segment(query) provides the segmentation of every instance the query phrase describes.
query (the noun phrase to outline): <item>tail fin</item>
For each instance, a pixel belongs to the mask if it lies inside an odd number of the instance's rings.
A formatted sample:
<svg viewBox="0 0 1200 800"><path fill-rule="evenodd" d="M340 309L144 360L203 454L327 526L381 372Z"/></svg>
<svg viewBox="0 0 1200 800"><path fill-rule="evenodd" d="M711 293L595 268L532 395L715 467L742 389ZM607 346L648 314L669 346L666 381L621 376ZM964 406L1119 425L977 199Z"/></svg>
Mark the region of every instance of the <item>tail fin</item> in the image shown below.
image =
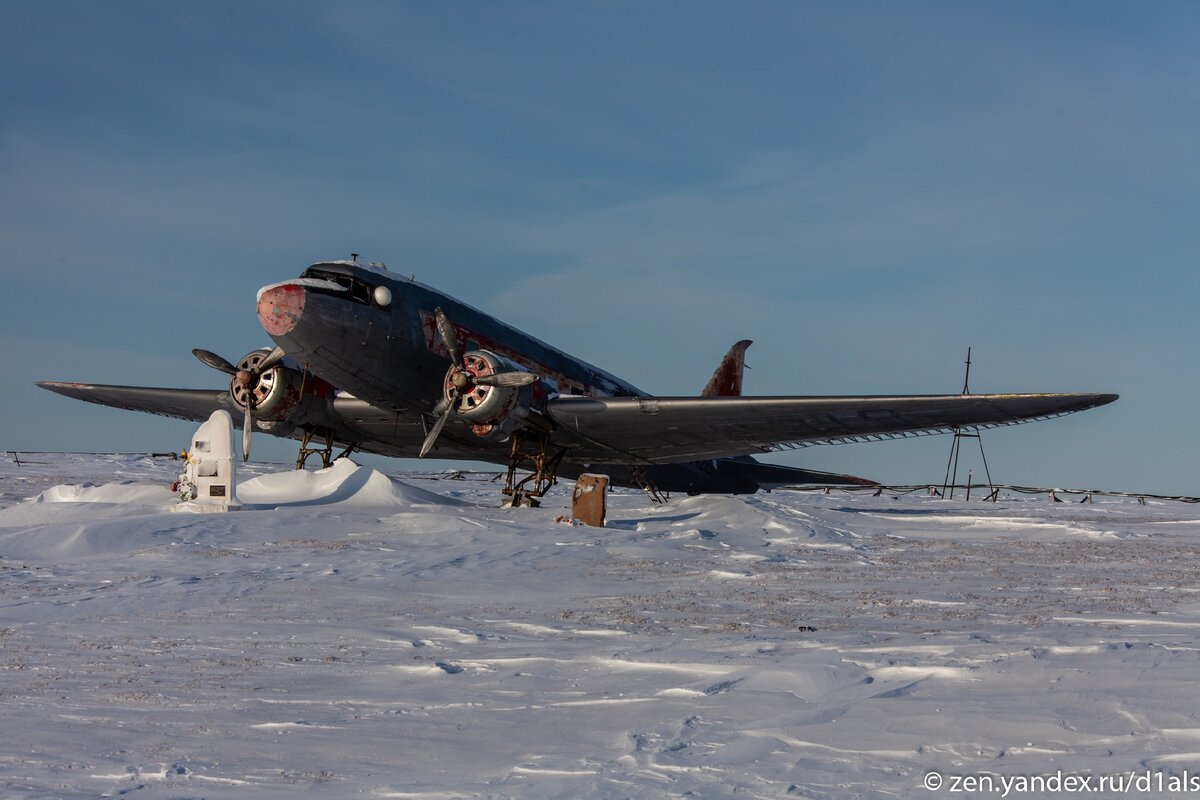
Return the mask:
<svg viewBox="0 0 1200 800"><path fill-rule="evenodd" d="M752 340L741 340L732 346L717 367L709 381L701 392L701 396L706 397L740 396L742 388L745 350L752 344Z"/></svg>

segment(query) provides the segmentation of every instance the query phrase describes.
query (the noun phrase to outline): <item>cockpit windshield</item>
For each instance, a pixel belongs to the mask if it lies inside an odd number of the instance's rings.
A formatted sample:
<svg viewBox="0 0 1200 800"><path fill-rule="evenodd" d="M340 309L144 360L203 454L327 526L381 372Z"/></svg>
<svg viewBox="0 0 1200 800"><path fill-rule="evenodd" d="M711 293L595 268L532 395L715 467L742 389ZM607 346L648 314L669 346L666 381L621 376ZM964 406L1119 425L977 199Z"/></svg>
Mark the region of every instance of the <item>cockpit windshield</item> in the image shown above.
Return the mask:
<svg viewBox="0 0 1200 800"><path fill-rule="evenodd" d="M352 275L323 269L319 267L310 267L302 274L301 278L310 278L328 281L344 288L348 294L338 294L355 302L370 305L373 297L374 286Z"/></svg>

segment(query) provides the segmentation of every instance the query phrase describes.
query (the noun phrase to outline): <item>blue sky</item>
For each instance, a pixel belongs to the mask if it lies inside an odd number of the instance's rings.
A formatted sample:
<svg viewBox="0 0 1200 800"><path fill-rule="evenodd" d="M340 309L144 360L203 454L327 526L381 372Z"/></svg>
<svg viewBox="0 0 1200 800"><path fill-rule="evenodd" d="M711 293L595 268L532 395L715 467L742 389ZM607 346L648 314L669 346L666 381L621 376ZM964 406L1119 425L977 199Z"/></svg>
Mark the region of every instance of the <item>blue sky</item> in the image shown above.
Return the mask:
<svg viewBox="0 0 1200 800"><path fill-rule="evenodd" d="M222 380L189 355L198 345L233 358L268 341L252 310L256 288L296 275L310 262L357 253L443 289L658 394L695 394L731 342L751 337L747 394L868 394L958 392L966 346L974 347L973 391L1119 391L1118 404L1074 417L984 434L993 478L1006 482L1200 494L1195 405L1200 188L1200 7L1192 3L354 3L0 2L0 355L7 378L0 402L0 449L171 450L185 442L193 425L79 404L32 387L36 378L216 388ZM806 449L773 460L906 483L940 480L951 440L935 439ZM287 459L295 447L260 438L257 454Z"/></svg>

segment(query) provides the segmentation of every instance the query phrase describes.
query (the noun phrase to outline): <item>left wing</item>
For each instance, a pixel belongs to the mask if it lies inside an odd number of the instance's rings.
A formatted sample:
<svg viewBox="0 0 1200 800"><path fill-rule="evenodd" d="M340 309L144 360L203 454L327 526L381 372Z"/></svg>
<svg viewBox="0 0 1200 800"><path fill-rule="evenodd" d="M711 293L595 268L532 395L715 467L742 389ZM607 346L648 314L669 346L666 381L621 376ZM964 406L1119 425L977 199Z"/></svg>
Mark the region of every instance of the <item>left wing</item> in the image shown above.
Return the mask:
<svg viewBox="0 0 1200 800"><path fill-rule="evenodd" d="M570 448L570 460L601 463L670 463L747 455L810 445L913 436L1001 426L1054 417L1111 403L1119 397L1115 394L994 394L964 395L809 397L643 397L600 398L560 396L549 401L547 413L557 423L556 440Z"/></svg>
<svg viewBox="0 0 1200 800"><path fill-rule="evenodd" d="M351 396L338 394L329 406L322 405L293 421L283 433L265 426L263 420L255 419L255 428L277 436L299 438L305 428L334 432L335 441L347 444L354 443L360 450L398 457L415 457L427 432L419 415L400 415L393 411L379 408ZM205 422L215 410L223 409L231 413L235 428L243 427L244 409L233 401L228 390L205 390L96 384L73 382L37 381L39 387L75 399L104 406L199 422ZM440 455L446 458L487 458L483 440L464 431L464 435L447 438Z"/></svg>
<svg viewBox="0 0 1200 800"><path fill-rule="evenodd" d="M231 399L228 390L205 390L107 385L72 382L36 381L37 386L65 396L101 405L193 421L204 422L218 409L229 411L234 418L235 427L241 428L242 412Z"/></svg>

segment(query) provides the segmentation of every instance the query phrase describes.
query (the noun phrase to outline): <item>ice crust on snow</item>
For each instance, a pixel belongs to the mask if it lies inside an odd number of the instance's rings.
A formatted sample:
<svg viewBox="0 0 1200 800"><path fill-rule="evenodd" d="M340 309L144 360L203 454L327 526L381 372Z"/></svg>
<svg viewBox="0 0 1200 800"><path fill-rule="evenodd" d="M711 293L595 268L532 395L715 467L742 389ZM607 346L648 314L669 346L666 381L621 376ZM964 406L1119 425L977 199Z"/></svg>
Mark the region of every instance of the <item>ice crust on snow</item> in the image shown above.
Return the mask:
<svg viewBox="0 0 1200 800"><path fill-rule="evenodd" d="M1008 498L997 504L910 497L793 494L682 498L658 508L633 491L612 494L606 529L570 527L553 522L570 504L570 486L558 487L540 509L499 509L496 483L396 478L345 461L308 474L252 463L240 490L251 511L191 517L165 513L178 463L128 457L46 456L41 465L0 464L0 731L20 731L0 748L0 795L17 798L342 796L479 797L738 797L881 798L932 796L920 783L928 770L963 775L1107 774L1149 769L1177 775L1195 766L1200 748L1200 703L1193 688L1200 661L1200 524L1186 505L1117 501L1083 505Z"/></svg>

